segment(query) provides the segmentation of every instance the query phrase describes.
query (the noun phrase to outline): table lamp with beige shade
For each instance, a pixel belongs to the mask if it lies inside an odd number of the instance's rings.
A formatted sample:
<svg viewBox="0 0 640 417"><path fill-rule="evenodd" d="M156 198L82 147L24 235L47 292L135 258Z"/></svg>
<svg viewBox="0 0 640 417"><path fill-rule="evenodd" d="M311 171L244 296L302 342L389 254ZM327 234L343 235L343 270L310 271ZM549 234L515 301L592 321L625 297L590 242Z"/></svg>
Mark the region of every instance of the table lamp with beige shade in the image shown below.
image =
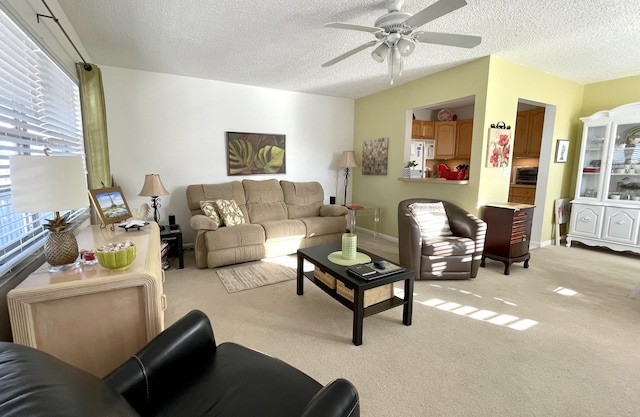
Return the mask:
<svg viewBox="0 0 640 417"><path fill-rule="evenodd" d="M10 173L12 206L13 212L24 213L53 213L53 219L49 219L43 227L49 232L44 243L44 256L52 271L67 269L78 265L78 246L76 238L70 230L67 222L68 214L61 217L60 212L68 211L89 206L86 176L81 155L57 156L15 155L10 157Z"/></svg>
<svg viewBox="0 0 640 417"><path fill-rule="evenodd" d="M138 196L146 196L151 197L152 203L151 207L153 208L154 212L154 221L159 224L159 220L160 218L158 209L161 207L159 195L160 196L168 195L169 193L163 185L159 174L147 174L142 188ZM161 225L160 230L165 229Z"/></svg>

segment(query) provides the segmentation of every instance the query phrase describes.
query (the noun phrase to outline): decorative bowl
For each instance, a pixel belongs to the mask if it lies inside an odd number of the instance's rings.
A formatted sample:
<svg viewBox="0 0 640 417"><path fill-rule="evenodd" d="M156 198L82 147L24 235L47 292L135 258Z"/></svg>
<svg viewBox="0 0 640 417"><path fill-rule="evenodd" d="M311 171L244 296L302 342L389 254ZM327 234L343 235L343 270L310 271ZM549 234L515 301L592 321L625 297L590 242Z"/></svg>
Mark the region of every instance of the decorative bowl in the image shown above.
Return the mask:
<svg viewBox="0 0 640 417"><path fill-rule="evenodd" d="M126 247L117 247L117 245L107 245L101 248L96 249L95 253L99 264L103 267L115 271L123 271L129 268L129 267L136 257L136 248L135 243Z"/></svg>

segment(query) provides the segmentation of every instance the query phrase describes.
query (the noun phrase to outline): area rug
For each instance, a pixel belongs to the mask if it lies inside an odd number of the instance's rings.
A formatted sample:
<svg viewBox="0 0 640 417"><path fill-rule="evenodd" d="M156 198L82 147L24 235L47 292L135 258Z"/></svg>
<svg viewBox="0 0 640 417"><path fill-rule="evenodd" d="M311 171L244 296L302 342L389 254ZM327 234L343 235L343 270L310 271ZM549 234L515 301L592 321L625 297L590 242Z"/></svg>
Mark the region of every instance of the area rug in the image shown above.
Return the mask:
<svg viewBox="0 0 640 417"><path fill-rule="evenodd" d="M292 266L290 259L286 258L282 259L278 258L277 260L266 260L254 263L225 268L216 269L217 274L225 287L228 293L233 293L246 290L296 279L296 273L295 258Z"/></svg>

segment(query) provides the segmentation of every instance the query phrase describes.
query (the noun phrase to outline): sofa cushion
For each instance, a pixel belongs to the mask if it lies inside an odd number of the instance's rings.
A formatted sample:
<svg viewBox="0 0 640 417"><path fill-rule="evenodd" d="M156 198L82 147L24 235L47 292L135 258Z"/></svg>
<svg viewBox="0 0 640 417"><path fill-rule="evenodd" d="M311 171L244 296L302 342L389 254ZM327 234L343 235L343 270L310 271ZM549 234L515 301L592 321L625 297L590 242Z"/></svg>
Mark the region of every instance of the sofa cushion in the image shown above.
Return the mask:
<svg viewBox="0 0 640 417"><path fill-rule="evenodd" d="M448 218L442 201L436 203L414 203L408 206L409 210L419 226L422 238L442 236L448 236L452 235L450 228Z"/></svg>
<svg viewBox="0 0 640 417"><path fill-rule="evenodd" d="M320 183L316 182L293 182L282 180L280 182L284 195L284 200L287 207L289 218L293 219L295 218L320 216L320 208L324 203L324 192Z"/></svg>
<svg viewBox="0 0 640 417"><path fill-rule="evenodd" d="M244 185L247 210L251 223L260 223L266 221L287 219L287 209L284 200L283 192L278 181L274 179L261 181L249 180L243 180L242 184Z"/></svg>
<svg viewBox="0 0 640 417"><path fill-rule="evenodd" d="M277 239L301 239L305 237L306 231L305 224L299 220L295 219L290 220L279 220L265 221L259 224L265 229L265 236L267 241Z"/></svg>
<svg viewBox="0 0 640 417"><path fill-rule="evenodd" d="M246 223L243 213L239 208L235 200L224 200L220 199L215 201L215 205L218 212L225 226L234 226Z"/></svg>
<svg viewBox="0 0 640 417"><path fill-rule="evenodd" d="M474 253L475 247L475 243L472 239L454 236L438 236L440 237L423 238L422 255L431 256L451 256L470 255Z"/></svg>
<svg viewBox="0 0 640 417"><path fill-rule="evenodd" d="M208 252L254 245L263 245L265 241L265 233L263 228L259 225L245 223L231 227L224 227L220 228L214 232L206 232L204 238Z"/></svg>
<svg viewBox="0 0 640 417"><path fill-rule="evenodd" d="M45 416L75 417L96 416L139 416L121 395L117 393L99 378L62 361L44 352L22 345L5 342L0 342L0 415L4 417Z"/></svg>
<svg viewBox="0 0 640 417"><path fill-rule="evenodd" d="M311 237L334 234L335 233L344 233L346 230L346 219L343 215L339 217L310 217L298 219L306 225L306 237Z"/></svg>
<svg viewBox="0 0 640 417"><path fill-rule="evenodd" d="M192 215L199 214L204 214L200 206L200 201L214 201L218 199L229 200L235 200L237 204L247 217L245 203L246 205L244 190L241 181L233 181L231 182L216 184L205 184L189 185L186 192L187 198L187 203Z"/></svg>
<svg viewBox="0 0 640 417"><path fill-rule="evenodd" d="M197 230L217 230L219 227L221 225L205 215L201 214L196 214L191 217L189 222L192 229Z"/></svg>
<svg viewBox="0 0 640 417"><path fill-rule="evenodd" d="M201 366L202 371L188 375L188 389L184 389L184 384L178 384L170 394L162 397L154 406L153 415L160 416L209 416L230 417L255 416L268 417L301 416L308 403L323 386L297 369L278 359L249 349L234 343L227 342L217 346L215 354L211 359L202 361Z"/></svg>
<svg viewBox="0 0 640 417"><path fill-rule="evenodd" d="M348 210L345 206L337 205L324 205L320 207L320 216L325 217L334 217L345 216L348 214Z"/></svg>
<svg viewBox="0 0 640 417"><path fill-rule="evenodd" d="M223 224L223 222L217 210L216 206L215 201L200 201L200 206L204 214L212 220L216 228Z"/></svg>

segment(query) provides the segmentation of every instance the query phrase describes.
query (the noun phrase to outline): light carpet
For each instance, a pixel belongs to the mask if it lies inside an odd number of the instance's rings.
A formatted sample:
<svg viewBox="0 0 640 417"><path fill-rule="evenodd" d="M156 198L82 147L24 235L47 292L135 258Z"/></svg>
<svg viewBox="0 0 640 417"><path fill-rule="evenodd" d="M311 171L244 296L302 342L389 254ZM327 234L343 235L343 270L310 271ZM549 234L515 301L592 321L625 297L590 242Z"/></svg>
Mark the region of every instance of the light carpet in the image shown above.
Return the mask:
<svg viewBox="0 0 640 417"><path fill-rule="evenodd" d="M490 260L474 280L450 281L420 281L415 283L412 326L403 326L401 307L365 318L362 346L351 344L353 313L305 279L303 296L296 295L296 280L233 294L226 293L222 282L211 275L216 271L194 268L193 251L185 252L185 269L167 271L164 292L168 298L164 324L169 325L193 309L200 309L210 317L217 342L232 341L269 354L291 364L324 384L339 376L352 380L361 395L363 417L470 417L640 417L640 295L633 300L626 296L639 282L640 257L578 247L552 246L533 250L529 269L522 268L522 263L512 265L510 276L503 275L504 264ZM363 248L397 261L397 244L367 246L366 235L360 234L357 241Z"/></svg>
<svg viewBox="0 0 640 417"><path fill-rule="evenodd" d="M233 293L291 280L296 279L296 270L295 257L292 262L291 257L280 257L276 258L238 266L219 268L215 270L219 278L225 287L228 293Z"/></svg>

